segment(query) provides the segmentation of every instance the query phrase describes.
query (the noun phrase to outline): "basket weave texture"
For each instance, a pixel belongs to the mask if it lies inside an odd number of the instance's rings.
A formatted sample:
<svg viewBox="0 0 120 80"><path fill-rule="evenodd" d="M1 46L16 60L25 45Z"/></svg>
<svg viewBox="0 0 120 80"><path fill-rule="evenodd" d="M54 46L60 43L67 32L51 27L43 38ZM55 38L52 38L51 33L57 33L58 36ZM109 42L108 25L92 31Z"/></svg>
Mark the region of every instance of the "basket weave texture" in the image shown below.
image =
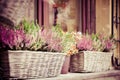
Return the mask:
<svg viewBox="0 0 120 80"><path fill-rule="evenodd" d="M2 75L3 77L12 78L10 77L15 78L22 78L20 79L27 78L36 78L51 77L58 76L61 72L62 67L65 57L65 55L61 53L44 52L26 51L7 51L5 52L0 54L0 65L3 70L3 75Z"/></svg>
<svg viewBox="0 0 120 80"><path fill-rule="evenodd" d="M70 68L70 72L98 72L110 70L112 64L111 61L112 53L108 52L102 52L88 51L84 51L82 52L77 53L79 54L75 54L71 56Z"/></svg>

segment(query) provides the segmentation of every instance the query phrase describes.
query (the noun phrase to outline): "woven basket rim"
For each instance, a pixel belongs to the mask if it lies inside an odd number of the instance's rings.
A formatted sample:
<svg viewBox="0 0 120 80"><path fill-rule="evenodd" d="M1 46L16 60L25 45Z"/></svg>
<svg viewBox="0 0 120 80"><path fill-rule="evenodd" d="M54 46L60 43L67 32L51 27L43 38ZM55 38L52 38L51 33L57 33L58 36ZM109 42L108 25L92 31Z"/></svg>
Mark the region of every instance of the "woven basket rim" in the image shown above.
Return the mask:
<svg viewBox="0 0 120 80"><path fill-rule="evenodd" d="M24 50L6 50L7 52L29 52L36 53L40 53L49 54L47 53L52 54L56 54L67 55L65 53L59 52L50 52L40 51L36 51ZM16 53L16 54L17 54L18 53Z"/></svg>
<svg viewBox="0 0 120 80"><path fill-rule="evenodd" d="M108 52L96 51L81 51L77 53L84 52L91 52L102 53L107 53L112 54L114 52Z"/></svg>

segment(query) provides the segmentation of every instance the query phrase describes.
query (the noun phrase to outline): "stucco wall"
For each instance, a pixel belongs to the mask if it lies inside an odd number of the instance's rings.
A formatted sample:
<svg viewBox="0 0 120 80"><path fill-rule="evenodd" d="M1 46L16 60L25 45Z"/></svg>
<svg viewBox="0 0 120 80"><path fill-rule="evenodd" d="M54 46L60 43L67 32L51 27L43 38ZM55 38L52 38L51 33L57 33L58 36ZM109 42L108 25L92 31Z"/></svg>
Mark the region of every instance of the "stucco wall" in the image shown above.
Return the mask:
<svg viewBox="0 0 120 80"><path fill-rule="evenodd" d="M111 33L111 0L96 0L96 32L99 33L104 33L108 35L112 34Z"/></svg>
<svg viewBox="0 0 120 80"><path fill-rule="evenodd" d="M16 0L18 1L12 0L7 1L5 0L0 0L0 21L2 24L6 24L11 26L15 26L19 24L23 19L25 19L30 20L28 21L34 20L35 15L34 8L35 5L34 4L35 0Z"/></svg>
<svg viewBox="0 0 120 80"><path fill-rule="evenodd" d="M35 19L36 15L34 14L36 13L35 10L36 3L35 5L35 0L29 0L27 4L27 7L25 12L26 14L25 13L25 18L30 21L36 20Z"/></svg>

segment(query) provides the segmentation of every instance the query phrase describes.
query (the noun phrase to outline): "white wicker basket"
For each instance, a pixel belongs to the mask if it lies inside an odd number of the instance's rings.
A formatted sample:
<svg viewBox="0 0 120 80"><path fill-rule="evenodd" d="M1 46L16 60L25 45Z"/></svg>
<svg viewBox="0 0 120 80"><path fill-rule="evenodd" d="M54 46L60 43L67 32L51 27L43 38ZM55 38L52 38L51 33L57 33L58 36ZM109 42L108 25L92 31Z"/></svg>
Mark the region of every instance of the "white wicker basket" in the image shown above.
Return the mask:
<svg viewBox="0 0 120 80"><path fill-rule="evenodd" d="M20 79L27 78L36 78L51 77L59 75L61 72L62 67L65 57L66 56L62 53L55 53L49 52L29 51L5 51L7 52L0 53L0 66L3 70L2 76L4 77L11 78L22 78Z"/></svg>
<svg viewBox="0 0 120 80"><path fill-rule="evenodd" d="M84 51L82 52L77 53L79 54L75 54L71 56L70 68L70 72L95 72L106 71L110 69L112 65L111 59L112 55L112 53L108 52L102 52L88 51Z"/></svg>

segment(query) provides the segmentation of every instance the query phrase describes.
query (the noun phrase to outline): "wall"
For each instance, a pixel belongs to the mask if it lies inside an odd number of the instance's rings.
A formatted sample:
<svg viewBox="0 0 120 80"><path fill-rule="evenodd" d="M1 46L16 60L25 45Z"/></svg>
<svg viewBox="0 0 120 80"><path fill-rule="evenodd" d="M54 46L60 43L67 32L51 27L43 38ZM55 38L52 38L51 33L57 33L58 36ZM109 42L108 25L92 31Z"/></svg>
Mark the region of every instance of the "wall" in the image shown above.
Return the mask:
<svg viewBox="0 0 120 80"><path fill-rule="evenodd" d="M35 15L34 8L35 5L34 4L35 0L16 0L18 1L14 0L10 0L8 1L4 0L0 0L0 21L2 24L6 24L13 27L14 26L18 25L23 19L25 19L30 20L28 21L34 20Z"/></svg>
<svg viewBox="0 0 120 80"><path fill-rule="evenodd" d="M27 6L25 12L25 18L30 21L36 20L35 19L36 17L35 12L36 14L35 9L36 3L35 5L35 0L28 0L28 3L26 4Z"/></svg>
<svg viewBox="0 0 120 80"><path fill-rule="evenodd" d="M108 35L111 35L111 0L96 0L96 32L99 33L104 33Z"/></svg>

